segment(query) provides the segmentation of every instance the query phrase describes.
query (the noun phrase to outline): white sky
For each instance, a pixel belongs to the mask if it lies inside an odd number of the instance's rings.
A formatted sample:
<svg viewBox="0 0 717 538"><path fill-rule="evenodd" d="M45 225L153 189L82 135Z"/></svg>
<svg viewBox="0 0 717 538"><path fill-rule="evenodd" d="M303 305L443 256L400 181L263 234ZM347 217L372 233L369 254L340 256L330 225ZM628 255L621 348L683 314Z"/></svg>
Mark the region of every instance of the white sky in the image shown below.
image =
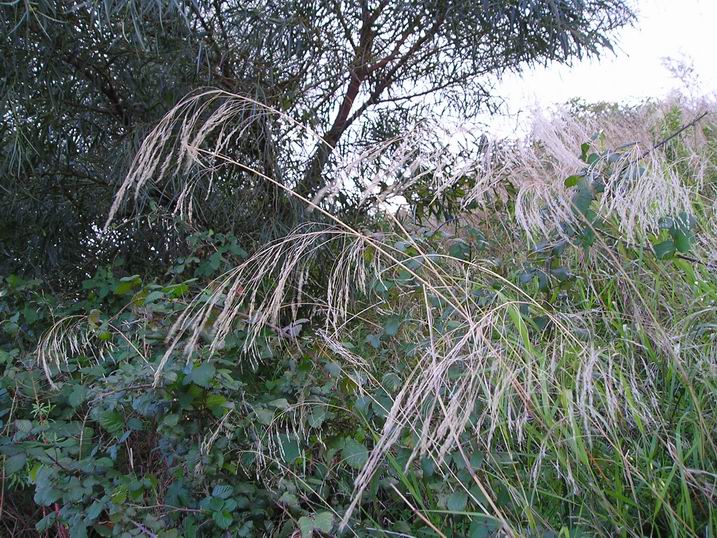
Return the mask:
<svg viewBox="0 0 717 538"><path fill-rule="evenodd" d="M564 103L575 97L591 102L605 101L634 102L650 97L662 97L677 89L696 95L717 95L717 0L633 0L638 17L635 26L623 29L616 34L615 54L606 51L599 60L586 61L572 66L553 66L526 71L522 76L513 75L504 77L495 91L506 100L506 111L512 117L487 120L491 130L503 137L515 131L517 125L527 123L532 109ZM684 83L674 77L664 63L665 58L680 59L693 66L697 81L686 91Z"/></svg>

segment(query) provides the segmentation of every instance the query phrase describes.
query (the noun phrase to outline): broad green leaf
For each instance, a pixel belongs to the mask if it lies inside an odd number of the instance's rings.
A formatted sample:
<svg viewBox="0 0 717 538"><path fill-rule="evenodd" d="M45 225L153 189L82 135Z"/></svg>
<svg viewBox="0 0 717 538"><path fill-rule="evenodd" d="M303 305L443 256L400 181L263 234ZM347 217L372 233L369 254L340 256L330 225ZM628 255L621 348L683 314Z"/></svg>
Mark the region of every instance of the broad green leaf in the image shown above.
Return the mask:
<svg viewBox="0 0 717 538"><path fill-rule="evenodd" d="M209 362L202 362L199 366L195 366L188 377L190 381L207 389L210 385L210 382L213 378L216 372L216 368Z"/></svg>
<svg viewBox="0 0 717 538"><path fill-rule="evenodd" d="M367 336L366 337L366 342L370 344L374 349L379 349L381 345L380 336L372 334L371 334Z"/></svg>
<svg viewBox="0 0 717 538"><path fill-rule="evenodd" d="M494 535L494 533L502 526L497 521L483 517L473 519L469 531L469 538L488 538Z"/></svg>
<svg viewBox="0 0 717 538"><path fill-rule="evenodd" d="M588 152L590 149L590 143L585 143L581 144L581 160L586 161L587 161Z"/></svg>
<svg viewBox="0 0 717 538"><path fill-rule="evenodd" d="M106 501L100 500L96 500L90 506L87 510L85 514L87 519L94 520L98 518L105 508L106 504Z"/></svg>
<svg viewBox="0 0 717 538"><path fill-rule="evenodd" d="M229 528L233 522L233 518L231 513L225 510L218 511L212 512L212 518L218 527L225 530Z"/></svg>
<svg viewBox="0 0 717 538"><path fill-rule="evenodd" d="M78 384L73 387L72 391L68 397L68 402L72 408L76 408L80 406L86 399L87 395L87 386Z"/></svg>
<svg viewBox="0 0 717 538"><path fill-rule="evenodd" d="M344 441L344 444L342 450L342 454L345 461L348 465L356 469L361 469L368 459L368 451L366 447L351 437L347 437Z"/></svg>
<svg viewBox="0 0 717 538"><path fill-rule="evenodd" d="M332 529L333 525L334 517L332 513L324 511L319 513L314 516L314 528L324 533L330 533Z"/></svg>
<svg viewBox="0 0 717 538"><path fill-rule="evenodd" d="M102 412L99 418L99 422L103 429L116 436L122 432L124 428L124 416L116 410Z"/></svg>
<svg viewBox="0 0 717 538"><path fill-rule="evenodd" d="M689 231L684 231L680 229L673 229L671 233L674 243L676 250L682 253L686 253L690 250L692 241L691 240L691 235Z"/></svg>
<svg viewBox="0 0 717 538"><path fill-rule="evenodd" d="M20 453L10 457L5 460L4 471L6 475L13 474L25 468L25 464L27 460L27 457L25 453Z"/></svg>
<svg viewBox="0 0 717 538"><path fill-rule="evenodd" d="M470 255L470 245L463 240L457 240L449 247L449 254L453 257L457 258L461 260L465 260L469 259Z"/></svg>
<svg viewBox="0 0 717 538"><path fill-rule="evenodd" d="M669 239L654 245L654 252L656 257L661 260L670 259L675 253L676 249L673 240Z"/></svg>
<svg viewBox="0 0 717 538"><path fill-rule="evenodd" d="M20 419L15 421L15 426L18 432L27 433L31 432L33 428L32 421L24 419Z"/></svg>
<svg viewBox="0 0 717 538"><path fill-rule="evenodd" d="M206 399L206 405L212 412L215 416L220 417L224 414L227 408L227 399L220 394L213 393L208 395Z"/></svg>
<svg viewBox="0 0 717 538"><path fill-rule="evenodd" d="M117 506L121 506L126 500L128 491L126 486L120 486L113 492L110 499L113 504Z"/></svg>
<svg viewBox="0 0 717 538"><path fill-rule="evenodd" d="M314 522L312 518L305 516L299 517L298 523L299 529L301 533L302 538L311 538L313 534L315 527Z"/></svg>
<svg viewBox="0 0 717 538"><path fill-rule="evenodd" d="M217 497L222 499L226 499L232 495L233 491L233 487L228 485L215 485L212 491L212 496Z"/></svg>
<svg viewBox="0 0 717 538"><path fill-rule="evenodd" d="M215 496L210 496L207 502L207 506L209 510L217 512L223 510L225 507L225 502L222 498Z"/></svg>
<svg viewBox="0 0 717 538"><path fill-rule="evenodd" d="M288 492L284 492L280 497L278 502L284 505L295 509L300 507L299 501L296 495L292 493Z"/></svg>
<svg viewBox="0 0 717 538"><path fill-rule="evenodd" d="M308 417L308 422L311 427L316 428L320 427L324 421L327 415L327 408L323 405L314 405Z"/></svg>
<svg viewBox="0 0 717 538"><path fill-rule="evenodd" d="M399 316L390 316L384 323L384 334L389 337L393 337L397 335L402 321Z"/></svg>
<svg viewBox="0 0 717 538"><path fill-rule="evenodd" d="M141 279L139 275L133 275L127 277L121 278L119 282L114 286L113 291L114 295L124 295L130 292L141 285Z"/></svg>
<svg viewBox="0 0 717 538"><path fill-rule="evenodd" d="M289 406L289 401L285 398L280 398L269 402L268 406L269 405L275 407L282 410L286 410Z"/></svg>
<svg viewBox="0 0 717 538"><path fill-rule="evenodd" d="M254 408L254 412L256 415L260 423L264 425L269 425L272 423L275 412L274 410L271 410L264 407L258 407L258 406Z"/></svg>
<svg viewBox="0 0 717 538"><path fill-rule="evenodd" d="M463 512L467 506L468 497L467 493L463 491L456 491L449 495L446 501L446 506L449 511L458 512Z"/></svg>
<svg viewBox="0 0 717 538"><path fill-rule="evenodd" d="M149 293L144 299L144 304L146 305L164 297L165 297L165 293L162 291L157 291L157 290Z"/></svg>
<svg viewBox="0 0 717 538"><path fill-rule="evenodd" d="M292 436L281 434L279 438L281 449L281 453L285 462L292 463L298 459L302 453L297 439Z"/></svg>

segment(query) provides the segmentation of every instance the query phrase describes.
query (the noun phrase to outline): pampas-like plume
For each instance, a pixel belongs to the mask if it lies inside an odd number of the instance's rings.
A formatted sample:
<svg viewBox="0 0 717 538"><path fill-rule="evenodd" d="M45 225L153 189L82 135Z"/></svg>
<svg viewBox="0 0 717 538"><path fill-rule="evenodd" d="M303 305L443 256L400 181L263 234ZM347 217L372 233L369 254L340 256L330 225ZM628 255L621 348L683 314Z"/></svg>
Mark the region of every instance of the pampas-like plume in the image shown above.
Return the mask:
<svg viewBox="0 0 717 538"><path fill-rule="evenodd" d="M75 315L62 318L56 321L39 339L35 352L38 362L42 368L51 387L56 390L57 386L53 380L52 370L53 366L59 371L62 366L68 364L71 358L83 355L98 363L110 358L117 345L110 339L99 339L97 333L97 323L99 316L95 319L96 311L87 315ZM125 341L146 364L147 360L143 354L125 335L121 329L109 322L106 325L107 330Z"/></svg>

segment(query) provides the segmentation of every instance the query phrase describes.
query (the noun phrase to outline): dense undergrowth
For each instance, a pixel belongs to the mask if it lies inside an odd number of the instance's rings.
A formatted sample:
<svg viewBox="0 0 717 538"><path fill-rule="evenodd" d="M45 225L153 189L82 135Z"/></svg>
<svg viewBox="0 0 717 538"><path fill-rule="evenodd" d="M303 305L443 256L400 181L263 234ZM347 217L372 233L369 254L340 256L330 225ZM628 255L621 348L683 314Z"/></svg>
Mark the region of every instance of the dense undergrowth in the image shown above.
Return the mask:
<svg viewBox="0 0 717 538"><path fill-rule="evenodd" d="M361 230L326 217L250 254L231 236L204 232L188 236L188 254L160 281L124 273L122 259L85 282L82 293L67 296L16 275L4 276L0 296L1 532L7 535L104 536L455 536L712 536L717 530L717 415L717 266L715 234L717 135L712 114L682 130L703 109L672 104L556 118L537 127L529 143L492 146L473 167L457 166L461 173L430 173L399 188L377 181L371 187L411 202L414 214L380 212Z"/></svg>

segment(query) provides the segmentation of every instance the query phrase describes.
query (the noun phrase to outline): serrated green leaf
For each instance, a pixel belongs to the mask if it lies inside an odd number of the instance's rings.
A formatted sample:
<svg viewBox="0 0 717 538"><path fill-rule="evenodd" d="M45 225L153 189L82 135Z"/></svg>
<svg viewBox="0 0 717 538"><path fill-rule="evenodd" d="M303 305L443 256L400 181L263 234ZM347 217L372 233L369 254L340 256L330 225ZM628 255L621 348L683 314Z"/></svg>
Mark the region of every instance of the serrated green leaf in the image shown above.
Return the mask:
<svg viewBox="0 0 717 538"><path fill-rule="evenodd" d="M116 436L120 434L124 429L124 417L116 410L111 411L107 411L100 414L99 419L100 424L107 432Z"/></svg>
<svg viewBox="0 0 717 538"><path fill-rule="evenodd" d="M295 437L284 434L280 434L279 437L281 448L281 453L285 461L292 464L301 454L301 450L298 441Z"/></svg>
<svg viewBox="0 0 717 538"><path fill-rule="evenodd" d="M212 496L217 497L222 499L226 499L232 495L233 491L233 487L228 485L214 485L212 492Z"/></svg>
<svg viewBox="0 0 717 538"><path fill-rule="evenodd" d="M217 525L219 527L224 530L228 529L231 525L233 521L233 518L231 513L225 510L212 512L212 518Z"/></svg>
<svg viewBox="0 0 717 538"><path fill-rule="evenodd" d="M15 426L18 432L27 433L31 432L33 427L32 422L29 420L24 419L20 419L15 421Z"/></svg>

